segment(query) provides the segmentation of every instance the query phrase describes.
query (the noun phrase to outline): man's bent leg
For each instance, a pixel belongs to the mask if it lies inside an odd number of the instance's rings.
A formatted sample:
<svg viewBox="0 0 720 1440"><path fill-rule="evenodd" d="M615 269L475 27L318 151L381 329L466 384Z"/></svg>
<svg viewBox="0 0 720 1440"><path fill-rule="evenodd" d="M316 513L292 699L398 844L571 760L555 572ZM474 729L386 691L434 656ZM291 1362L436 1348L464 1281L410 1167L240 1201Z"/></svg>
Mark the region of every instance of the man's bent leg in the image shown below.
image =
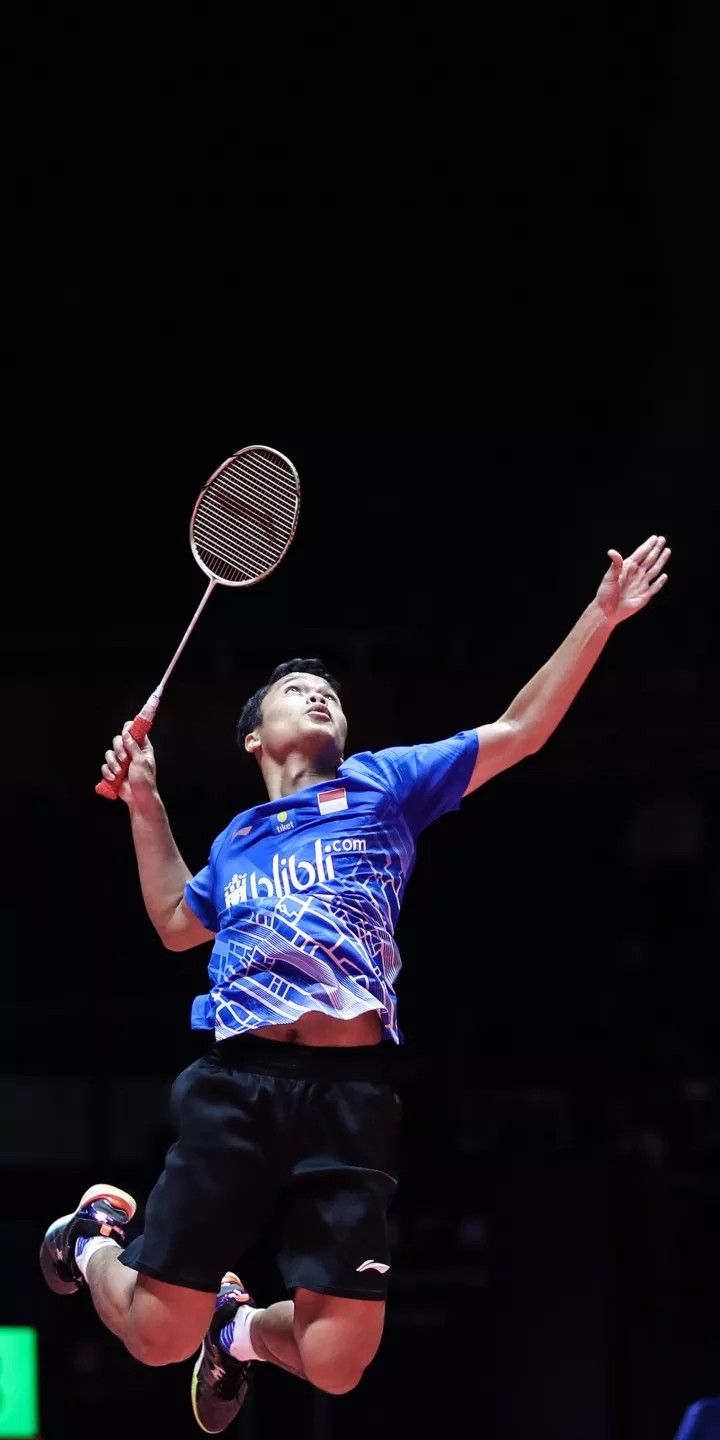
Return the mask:
<svg viewBox="0 0 720 1440"><path fill-rule="evenodd" d="M107 1328L119 1338L132 1356L145 1365L160 1366L185 1360L195 1352L204 1335L214 1308L215 1294L166 1283L132 1270L119 1262L120 1249L108 1246L98 1250L87 1265L87 1283L96 1312Z"/></svg>
<svg viewBox="0 0 720 1440"><path fill-rule="evenodd" d="M294 1302L279 1302L258 1313L254 1318L250 1333L251 1342L258 1355L299 1376L318 1388L332 1394L343 1394L355 1388L378 1349L384 1328L385 1301L332 1297L298 1287Z"/></svg>
<svg viewBox="0 0 720 1440"><path fill-rule="evenodd" d="M202 1291L170 1284L140 1273L134 1290L124 1339L124 1343L130 1354L143 1363L155 1366L176 1363L190 1358L198 1348L208 1327L215 1305L215 1293Z"/></svg>
<svg viewBox="0 0 720 1440"><path fill-rule="evenodd" d="M125 1241L125 1226L135 1216L136 1202L129 1193L112 1185L96 1184L86 1189L76 1210L55 1220L46 1230L39 1253L41 1270L49 1288L62 1296L89 1288L96 1312L106 1327L121 1340L132 1355L146 1365L164 1365L189 1358L202 1340L215 1306L215 1292L200 1291L160 1281L142 1274L120 1261Z"/></svg>
<svg viewBox="0 0 720 1440"><path fill-rule="evenodd" d="M208 1434L219 1434L228 1427L244 1404L253 1360L267 1361L329 1393L343 1394L355 1387L377 1350L383 1329L385 1306L383 1301L349 1300L297 1289L295 1301L279 1301L264 1309L256 1309L238 1278L229 1271L218 1294L215 1313L196 1362L191 1389L193 1411L199 1427Z"/></svg>

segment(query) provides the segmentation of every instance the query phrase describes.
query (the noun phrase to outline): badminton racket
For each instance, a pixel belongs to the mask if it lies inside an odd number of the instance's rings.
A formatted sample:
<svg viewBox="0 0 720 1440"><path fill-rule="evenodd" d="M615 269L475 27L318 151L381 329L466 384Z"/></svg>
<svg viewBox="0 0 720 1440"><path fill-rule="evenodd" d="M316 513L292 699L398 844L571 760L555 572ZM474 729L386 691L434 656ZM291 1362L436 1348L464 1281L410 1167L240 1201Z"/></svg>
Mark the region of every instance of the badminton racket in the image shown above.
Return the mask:
<svg viewBox="0 0 720 1440"><path fill-rule="evenodd" d="M202 571L210 578L208 586L160 682L131 722L130 733L138 743L150 732L168 680L216 585L246 588L265 579L280 564L296 532L300 504L300 479L294 466L285 455L268 446L249 446L234 453L210 476L195 502L189 526L191 552ZM111 782L103 778L95 787L97 795L116 800L130 764L129 756Z"/></svg>

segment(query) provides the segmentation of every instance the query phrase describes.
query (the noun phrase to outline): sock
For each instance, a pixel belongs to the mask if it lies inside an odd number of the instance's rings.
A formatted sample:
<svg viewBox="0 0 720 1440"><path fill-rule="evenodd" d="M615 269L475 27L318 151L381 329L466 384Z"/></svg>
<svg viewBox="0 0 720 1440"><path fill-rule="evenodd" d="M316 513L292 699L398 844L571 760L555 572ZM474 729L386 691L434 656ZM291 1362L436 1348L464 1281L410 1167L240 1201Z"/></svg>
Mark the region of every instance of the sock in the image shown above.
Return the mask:
<svg viewBox="0 0 720 1440"><path fill-rule="evenodd" d="M76 1242L74 1256L76 1265L83 1277L87 1282L87 1268L89 1261L101 1246L114 1245L117 1249L121 1248L113 1238L101 1236L80 1236Z"/></svg>
<svg viewBox="0 0 720 1440"><path fill-rule="evenodd" d="M258 1309L246 1303L240 1304L234 1320L222 1328L219 1337L220 1348L234 1358L241 1361L256 1360L262 1360L253 1347L250 1338L250 1327L253 1317L258 1313Z"/></svg>

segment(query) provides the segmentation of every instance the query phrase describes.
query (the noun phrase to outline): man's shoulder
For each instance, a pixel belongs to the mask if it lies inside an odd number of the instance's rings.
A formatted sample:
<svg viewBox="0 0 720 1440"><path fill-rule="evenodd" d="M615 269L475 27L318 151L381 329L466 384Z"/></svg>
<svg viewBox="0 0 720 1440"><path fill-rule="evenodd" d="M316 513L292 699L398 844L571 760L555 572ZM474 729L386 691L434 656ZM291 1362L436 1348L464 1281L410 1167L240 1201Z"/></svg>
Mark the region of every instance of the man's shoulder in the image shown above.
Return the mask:
<svg viewBox="0 0 720 1440"><path fill-rule="evenodd" d="M338 779L349 778L365 779L385 775L394 758L401 755L406 747L389 747L382 749L356 752L341 764L338 771Z"/></svg>

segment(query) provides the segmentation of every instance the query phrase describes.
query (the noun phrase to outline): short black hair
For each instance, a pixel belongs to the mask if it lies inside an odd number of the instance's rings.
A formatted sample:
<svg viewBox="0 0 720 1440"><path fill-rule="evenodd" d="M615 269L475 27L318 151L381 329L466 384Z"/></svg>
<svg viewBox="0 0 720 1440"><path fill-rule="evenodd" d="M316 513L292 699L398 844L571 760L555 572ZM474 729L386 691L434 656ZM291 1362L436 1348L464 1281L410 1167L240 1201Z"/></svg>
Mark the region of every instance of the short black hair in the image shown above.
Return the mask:
<svg viewBox="0 0 720 1440"><path fill-rule="evenodd" d="M285 675L292 673L303 673L314 674L328 682L336 693L340 696L340 685L328 669L324 661L318 657L310 658L297 657L278 664L265 683L245 702L237 724L236 733L236 741L240 749L244 750L244 738L261 723L263 702L270 688Z"/></svg>

